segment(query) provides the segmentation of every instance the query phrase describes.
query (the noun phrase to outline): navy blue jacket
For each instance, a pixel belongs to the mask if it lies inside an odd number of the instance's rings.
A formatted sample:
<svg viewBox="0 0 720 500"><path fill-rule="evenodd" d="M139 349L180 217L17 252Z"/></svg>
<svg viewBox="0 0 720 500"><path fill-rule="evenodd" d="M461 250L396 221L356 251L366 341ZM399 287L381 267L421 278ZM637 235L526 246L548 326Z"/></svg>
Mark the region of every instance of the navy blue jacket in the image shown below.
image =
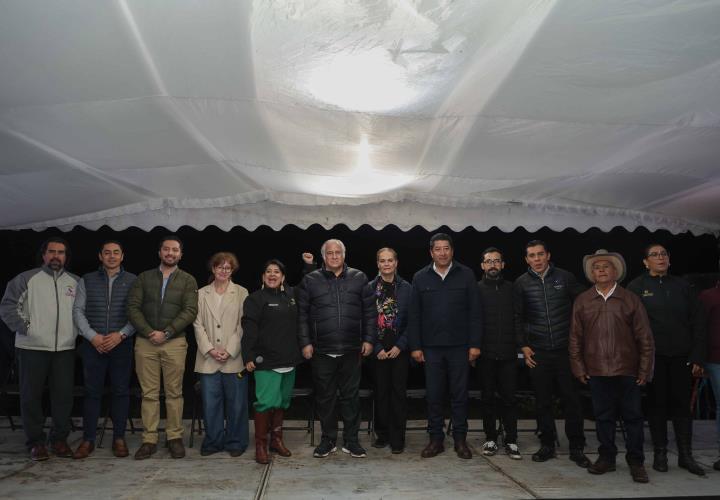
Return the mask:
<svg viewBox="0 0 720 500"><path fill-rule="evenodd" d="M426 347L448 347L457 346L481 348L482 328L482 316L481 305L476 278L472 270L454 260L451 268L444 280L434 271L432 263L414 274L408 324L408 343L411 351L420 350Z"/></svg>
<svg viewBox="0 0 720 500"><path fill-rule="evenodd" d="M407 335L407 330L409 307L411 299L412 289L411 284L396 274L396 298L398 310L397 315L397 338L395 344L401 351L406 351L408 346ZM375 297L375 291L377 286L378 280L383 279L378 275L375 279L370 281L367 286L370 293ZM375 355L382 350L382 344L377 335L378 330L375 328L374 351Z"/></svg>

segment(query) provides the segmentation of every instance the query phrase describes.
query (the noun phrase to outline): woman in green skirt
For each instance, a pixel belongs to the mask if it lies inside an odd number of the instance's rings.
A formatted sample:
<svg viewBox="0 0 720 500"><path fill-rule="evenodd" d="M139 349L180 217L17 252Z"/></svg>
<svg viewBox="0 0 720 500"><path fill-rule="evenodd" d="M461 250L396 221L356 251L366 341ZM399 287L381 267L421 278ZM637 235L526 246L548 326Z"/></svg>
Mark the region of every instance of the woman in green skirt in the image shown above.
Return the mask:
<svg viewBox="0 0 720 500"><path fill-rule="evenodd" d="M294 291L285 284L285 267L279 260L273 259L265 264L262 279L263 285L261 289L249 295L244 304L242 322L243 333L242 342L242 352L248 372L254 372L256 397L254 418L255 428L256 462L263 464L269 463L268 444L268 434L270 434L269 450L285 457L291 456L291 452L285 447L282 438L282 428L284 412L289 406L295 379L295 367L303 360L297 341L297 310Z"/></svg>

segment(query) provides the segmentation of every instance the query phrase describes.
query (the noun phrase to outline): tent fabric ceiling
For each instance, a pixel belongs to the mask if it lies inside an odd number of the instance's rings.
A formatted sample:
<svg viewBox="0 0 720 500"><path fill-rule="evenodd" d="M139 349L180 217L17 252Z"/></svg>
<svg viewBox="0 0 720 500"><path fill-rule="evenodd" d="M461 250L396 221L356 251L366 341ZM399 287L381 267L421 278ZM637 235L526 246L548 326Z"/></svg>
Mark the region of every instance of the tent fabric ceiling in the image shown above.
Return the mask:
<svg viewBox="0 0 720 500"><path fill-rule="evenodd" d="M410 228L414 225L511 229L643 227L720 234L720 1L536 0L286 0L66 1L4 0L0 12L0 228L142 227L216 226L223 228L314 224Z"/></svg>

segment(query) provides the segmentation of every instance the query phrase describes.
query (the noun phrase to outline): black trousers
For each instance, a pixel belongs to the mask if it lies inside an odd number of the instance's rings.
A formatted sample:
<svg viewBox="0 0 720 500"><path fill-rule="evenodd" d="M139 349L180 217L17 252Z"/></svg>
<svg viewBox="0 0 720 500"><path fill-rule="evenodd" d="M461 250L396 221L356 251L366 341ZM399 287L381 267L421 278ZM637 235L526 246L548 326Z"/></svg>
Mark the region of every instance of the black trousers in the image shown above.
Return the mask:
<svg viewBox="0 0 720 500"><path fill-rule="evenodd" d="M582 409L578 383L571 373L568 351L564 349L555 351L544 351L536 350L534 358L538 366L529 370L536 397L536 406L541 444L553 447L557 437L552 406L554 393L556 388L564 404L565 430L571 449L583 448L585 444Z"/></svg>
<svg viewBox="0 0 720 500"><path fill-rule="evenodd" d="M667 420L689 419L691 417L690 404L692 389L692 374L691 369L687 364L686 357L656 355L653 380L648 384L647 389L648 401L647 416L654 448L665 448L668 442L667 431Z"/></svg>
<svg viewBox="0 0 720 500"><path fill-rule="evenodd" d="M505 432L505 443L517 443L517 424L518 414L515 394L517 385L517 358L502 360L492 359L481 356L478 373L482 389L482 408L483 426L487 441L497 441L498 433L496 423L499 413Z"/></svg>
<svg viewBox="0 0 720 500"><path fill-rule="evenodd" d="M377 358L373 359L375 379L374 393L375 397L375 432L378 438L384 439L390 443L391 447L398 448L404 447L407 416L407 406L406 395L409 361L409 354L404 350L395 359L378 360Z"/></svg>
<svg viewBox="0 0 720 500"><path fill-rule="evenodd" d="M467 432L468 392L467 388L469 371L468 351L467 347L428 347L423 350L425 361L426 395L428 416L428 432L432 440L444 440L444 425L443 406L446 396L449 390L453 433L454 438L465 439Z"/></svg>
<svg viewBox="0 0 720 500"><path fill-rule="evenodd" d="M626 432L626 461L631 464L644 464L644 458L643 446L644 440L644 432L643 427L644 419L641 406L641 389L636 383L636 377L628 376L615 376L611 377L593 376L589 381L596 424L596 433L600 445L598 449L599 455L607 461L614 463L617 452L617 448L615 444L616 428L616 420L621 416Z"/></svg>
<svg viewBox="0 0 720 500"><path fill-rule="evenodd" d="M49 387L52 420L53 424L50 433L50 442L66 440L70 432L70 422L73 400L75 349L57 352L49 351L40 351L17 348L16 353L18 364L21 414L28 447L46 443L46 436L43 430L45 419L42 406L43 394L46 383Z"/></svg>
<svg viewBox="0 0 720 500"><path fill-rule="evenodd" d="M361 358L359 353L350 353L335 357L322 354L315 354L312 358L312 368L316 397L316 411L321 424L322 434L322 439L336 442L338 431L337 406L343 419L343 439L345 443L357 443L360 420L359 386L361 377Z"/></svg>

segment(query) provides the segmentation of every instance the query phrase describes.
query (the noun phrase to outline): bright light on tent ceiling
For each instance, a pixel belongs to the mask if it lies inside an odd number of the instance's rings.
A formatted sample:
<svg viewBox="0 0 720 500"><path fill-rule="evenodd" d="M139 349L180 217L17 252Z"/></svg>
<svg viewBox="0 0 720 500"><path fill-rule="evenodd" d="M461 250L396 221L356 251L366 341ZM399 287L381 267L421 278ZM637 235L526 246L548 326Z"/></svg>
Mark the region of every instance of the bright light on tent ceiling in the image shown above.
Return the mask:
<svg viewBox="0 0 720 500"><path fill-rule="evenodd" d="M359 53L335 54L320 62L318 66L312 70L307 81L307 88L314 97L323 102L337 106L345 110L367 112L381 112L404 107L416 98L417 92L408 85L406 70L392 61L389 53L386 49L376 48Z"/></svg>
<svg viewBox="0 0 720 500"><path fill-rule="evenodd" d="M364 196L391 191L403 187L417 178L413 175L389 173L372 168L370 161L370 147L367 136L363 136L358 149L358 164L350 175L334 177L324 177L313 183L313 189L316 193L333 196L348 197Z"/></svg>

